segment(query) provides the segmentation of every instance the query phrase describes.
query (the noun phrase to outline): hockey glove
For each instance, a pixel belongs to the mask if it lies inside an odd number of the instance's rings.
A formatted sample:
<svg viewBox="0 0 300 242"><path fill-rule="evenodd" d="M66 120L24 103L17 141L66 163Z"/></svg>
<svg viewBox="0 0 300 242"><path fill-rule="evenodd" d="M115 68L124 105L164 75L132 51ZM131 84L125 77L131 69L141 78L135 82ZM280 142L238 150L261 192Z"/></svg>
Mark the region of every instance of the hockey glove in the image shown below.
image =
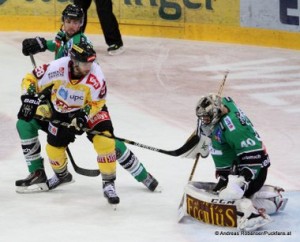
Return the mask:
<svg viewBox="0 0 300 242"><path fill-rule="evenodd" d="M26 121L28 121L32 120L40 103L40 100L37 94L33 95L32 95L24 94L26 95L22 95L21 98L22 104L20 109L18 113L18 119L22 119Z"/></svg>
<svg viewBox="0 0 300 242"><path fill-rule="evenodd" d="M211 143L211 140L207 136L200 134L199 142L194 146L190 148L187 152L182 155L182 157L191 159L195 159L196 158L199 153L203 159L204 158L208 157L209 153L209 147ZM190 139L189 139L186 143L187 145ZM196 134L195 134L193 135L198 135Z"/></svg>
<svg viewBox="0 0 300 242"><path fill-rule="evenodd" d="M62 42L66 43L67 41L66 37L66 33L61 30L62 31L60 31L56 34L55 39L56 43L61 43Z"/></svg>
<svg viewBox="0 0 300 242"><path fill-rule="evenodd" d="M31 54L33 55L37 53L46 51L47 49L47 43L45 38L37 37L35 38L30 38L23 40L22 45L22 51L25 56L29 56Z"/></svg>
<svg viewBox="0 0 300 242"><path fill-rule="evenodd" d="M85 111L81 109L82 110L77 111L74 116L69 127L73 127L77 130L79 131L80 130L86 127L87 127L88 117L88 116Z"/></svg>
<svg viewBox="0 0 300 242"><path fill-rule="evenodd" d="M221 199L230 200L235 199L233 200L240 199L243 197L243 196L248 187L248 182L246 182L244 176L230 175L228 177L228 182L227 187L220 191L219 196Z"/></svg>

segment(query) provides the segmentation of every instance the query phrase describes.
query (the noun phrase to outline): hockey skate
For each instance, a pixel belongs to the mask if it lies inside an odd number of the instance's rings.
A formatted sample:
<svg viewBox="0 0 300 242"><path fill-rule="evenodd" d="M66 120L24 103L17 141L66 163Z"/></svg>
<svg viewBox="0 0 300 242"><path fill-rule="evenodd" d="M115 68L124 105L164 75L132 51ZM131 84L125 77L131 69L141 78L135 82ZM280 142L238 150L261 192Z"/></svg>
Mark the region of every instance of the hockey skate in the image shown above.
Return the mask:
<svg viewBox="0 0 300 242"><path fill-rule="evenodd" d="M158 184L159 184L157 180L148 172L147 176L142 182L150 191L154 191L157 190L159 192L162 190L158 188Z"/></svg>
<svg viewBox="0 0 300 242"><path fill-rule="evenodd" d="M56 174L54 174L50 179L49 178L47 182L48 184L49 190L52 190L59 186L70 184L74 182L73 178L71 173L67 172L64 176L60 176Z"/></svg>
<svg viewBox="0 0 300 242"><path fill-rule="evenodd" d="M107 50L109 55L113 56L116 55L122 54L125 50L123 46L124 45L113 44L112 46L111 44Z"/></svg>
<svg viewBox="0 0 300 242"><path fill-rule="evenodd" d="M45 172L43 169L39 169L34 172L30 173L27 178L21 180L17 180L15 183L16 188L16 192L21 193L25 193L42 192L50 190L47 184L47 177Z"/></svg>
<svg viewBox="0 0 300 242"><path fill-rule="evenodd" d="M119 204L120 200L116 193L114 182L103 182L103 189L104 197L107 198L108 203L112 205L113 205L113 209L116 210L116 205Z"/></svg>

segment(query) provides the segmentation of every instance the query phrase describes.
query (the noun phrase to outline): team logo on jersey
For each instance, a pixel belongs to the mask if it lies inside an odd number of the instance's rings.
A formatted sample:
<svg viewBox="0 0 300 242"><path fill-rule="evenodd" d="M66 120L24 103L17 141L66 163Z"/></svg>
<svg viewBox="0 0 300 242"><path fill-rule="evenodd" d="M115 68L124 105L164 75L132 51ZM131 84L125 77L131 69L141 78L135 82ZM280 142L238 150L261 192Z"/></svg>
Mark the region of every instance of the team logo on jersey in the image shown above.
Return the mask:
<svg viewBox="0 0 300 242"><path fill-rule="evenodd" d="M93 86L95 89L99 89L101 85L100 84L100 83L95 75L91 74L90 74L88 78L86 83Z"/></svg>
<svg viewBox="0 0 300 242"><path fill-rule="evenodd" d="M218 128L213 136L213 140L214 139L220 143L221 143L221 140L222 132L221 128Z"/></svg>
<svg viewBox="0 0 300 242"><path fill-rule="evenodd" d="M228 116L227 115L224 119L225 124L228 128L230 131L236 130L235 129L235 127L230 117Z"/></svg>
<svg viewBox="0 0 300 242"><path fill-rule="evenodd" d="M60 67L59 70L58 70L51 72L48 73L48 78L51 79L64 76L64 67Z"/></svg>

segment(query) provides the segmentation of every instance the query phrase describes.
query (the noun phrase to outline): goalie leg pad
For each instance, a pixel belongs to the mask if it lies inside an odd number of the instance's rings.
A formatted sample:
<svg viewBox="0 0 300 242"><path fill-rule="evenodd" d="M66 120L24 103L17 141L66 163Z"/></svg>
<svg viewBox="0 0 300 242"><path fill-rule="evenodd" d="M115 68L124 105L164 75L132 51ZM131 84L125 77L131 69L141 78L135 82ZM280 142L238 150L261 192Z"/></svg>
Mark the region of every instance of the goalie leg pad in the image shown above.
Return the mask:
<svg viewBox="0 0 300 242"><path fill-rule="evenodd" d="M258 212L254 207L251 200L246 198L235 200L226 200L221 198L215 193L211 191L216 184L210 183L194 182L190 182L185 188L184 200L182 205L179 209L179 214L178 218L179 222L182 221L185 216L190 216L204 223L227 227L236 227L241 230L252 231L257 229L271 222L271 218L266 214Z"/></svg>
<svg viewBox="0 0 300 242"><path fill-rule="evenodd" d="M259 210L263 208L268 215L276 213L280 211L283 211L288 201L288 198L284 198L281 193L285 190L279 187L268 185L264 185L259 191L255 193L251 199L253 203L253 205Z"/></svg>
<svg viewBox="0 0 300 242"><path fill-rule="evenodd" d="M239 211L238 222L238 227L240 230L247 231L253 231L273 221L271 219L267 214L261 213L259 213L254 207L251 200L246 198L241 199L236 201L237 210Z"/></svg>

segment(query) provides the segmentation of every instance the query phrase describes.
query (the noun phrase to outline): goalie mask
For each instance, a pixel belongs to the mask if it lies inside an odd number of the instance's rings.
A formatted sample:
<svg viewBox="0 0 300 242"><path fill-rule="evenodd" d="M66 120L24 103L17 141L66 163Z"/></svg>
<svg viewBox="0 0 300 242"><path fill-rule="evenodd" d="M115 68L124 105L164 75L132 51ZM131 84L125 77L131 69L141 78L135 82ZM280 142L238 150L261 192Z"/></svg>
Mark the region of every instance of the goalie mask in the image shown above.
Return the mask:
<svg viewBox="0 0 300 242"><path fill-rule="evenodd" d="M66 18L80 20L82 27L84 20L84 14L83 9L78 6L77 6L73 4L70 4L63 10L62 15L62 21L63 23Z"/></svg>
<svg viewBox="0 0 300 242"><path fill-rule="evenodd" d="M222 104L222 99L219 95L215 94L209 94L209 95L201 97L196 107L196 115L201 121L202 125L211 127L210 128L210 130L212 130L214 126L219 120L221 117L222 113L221 109L223 105Z"/></svg>

